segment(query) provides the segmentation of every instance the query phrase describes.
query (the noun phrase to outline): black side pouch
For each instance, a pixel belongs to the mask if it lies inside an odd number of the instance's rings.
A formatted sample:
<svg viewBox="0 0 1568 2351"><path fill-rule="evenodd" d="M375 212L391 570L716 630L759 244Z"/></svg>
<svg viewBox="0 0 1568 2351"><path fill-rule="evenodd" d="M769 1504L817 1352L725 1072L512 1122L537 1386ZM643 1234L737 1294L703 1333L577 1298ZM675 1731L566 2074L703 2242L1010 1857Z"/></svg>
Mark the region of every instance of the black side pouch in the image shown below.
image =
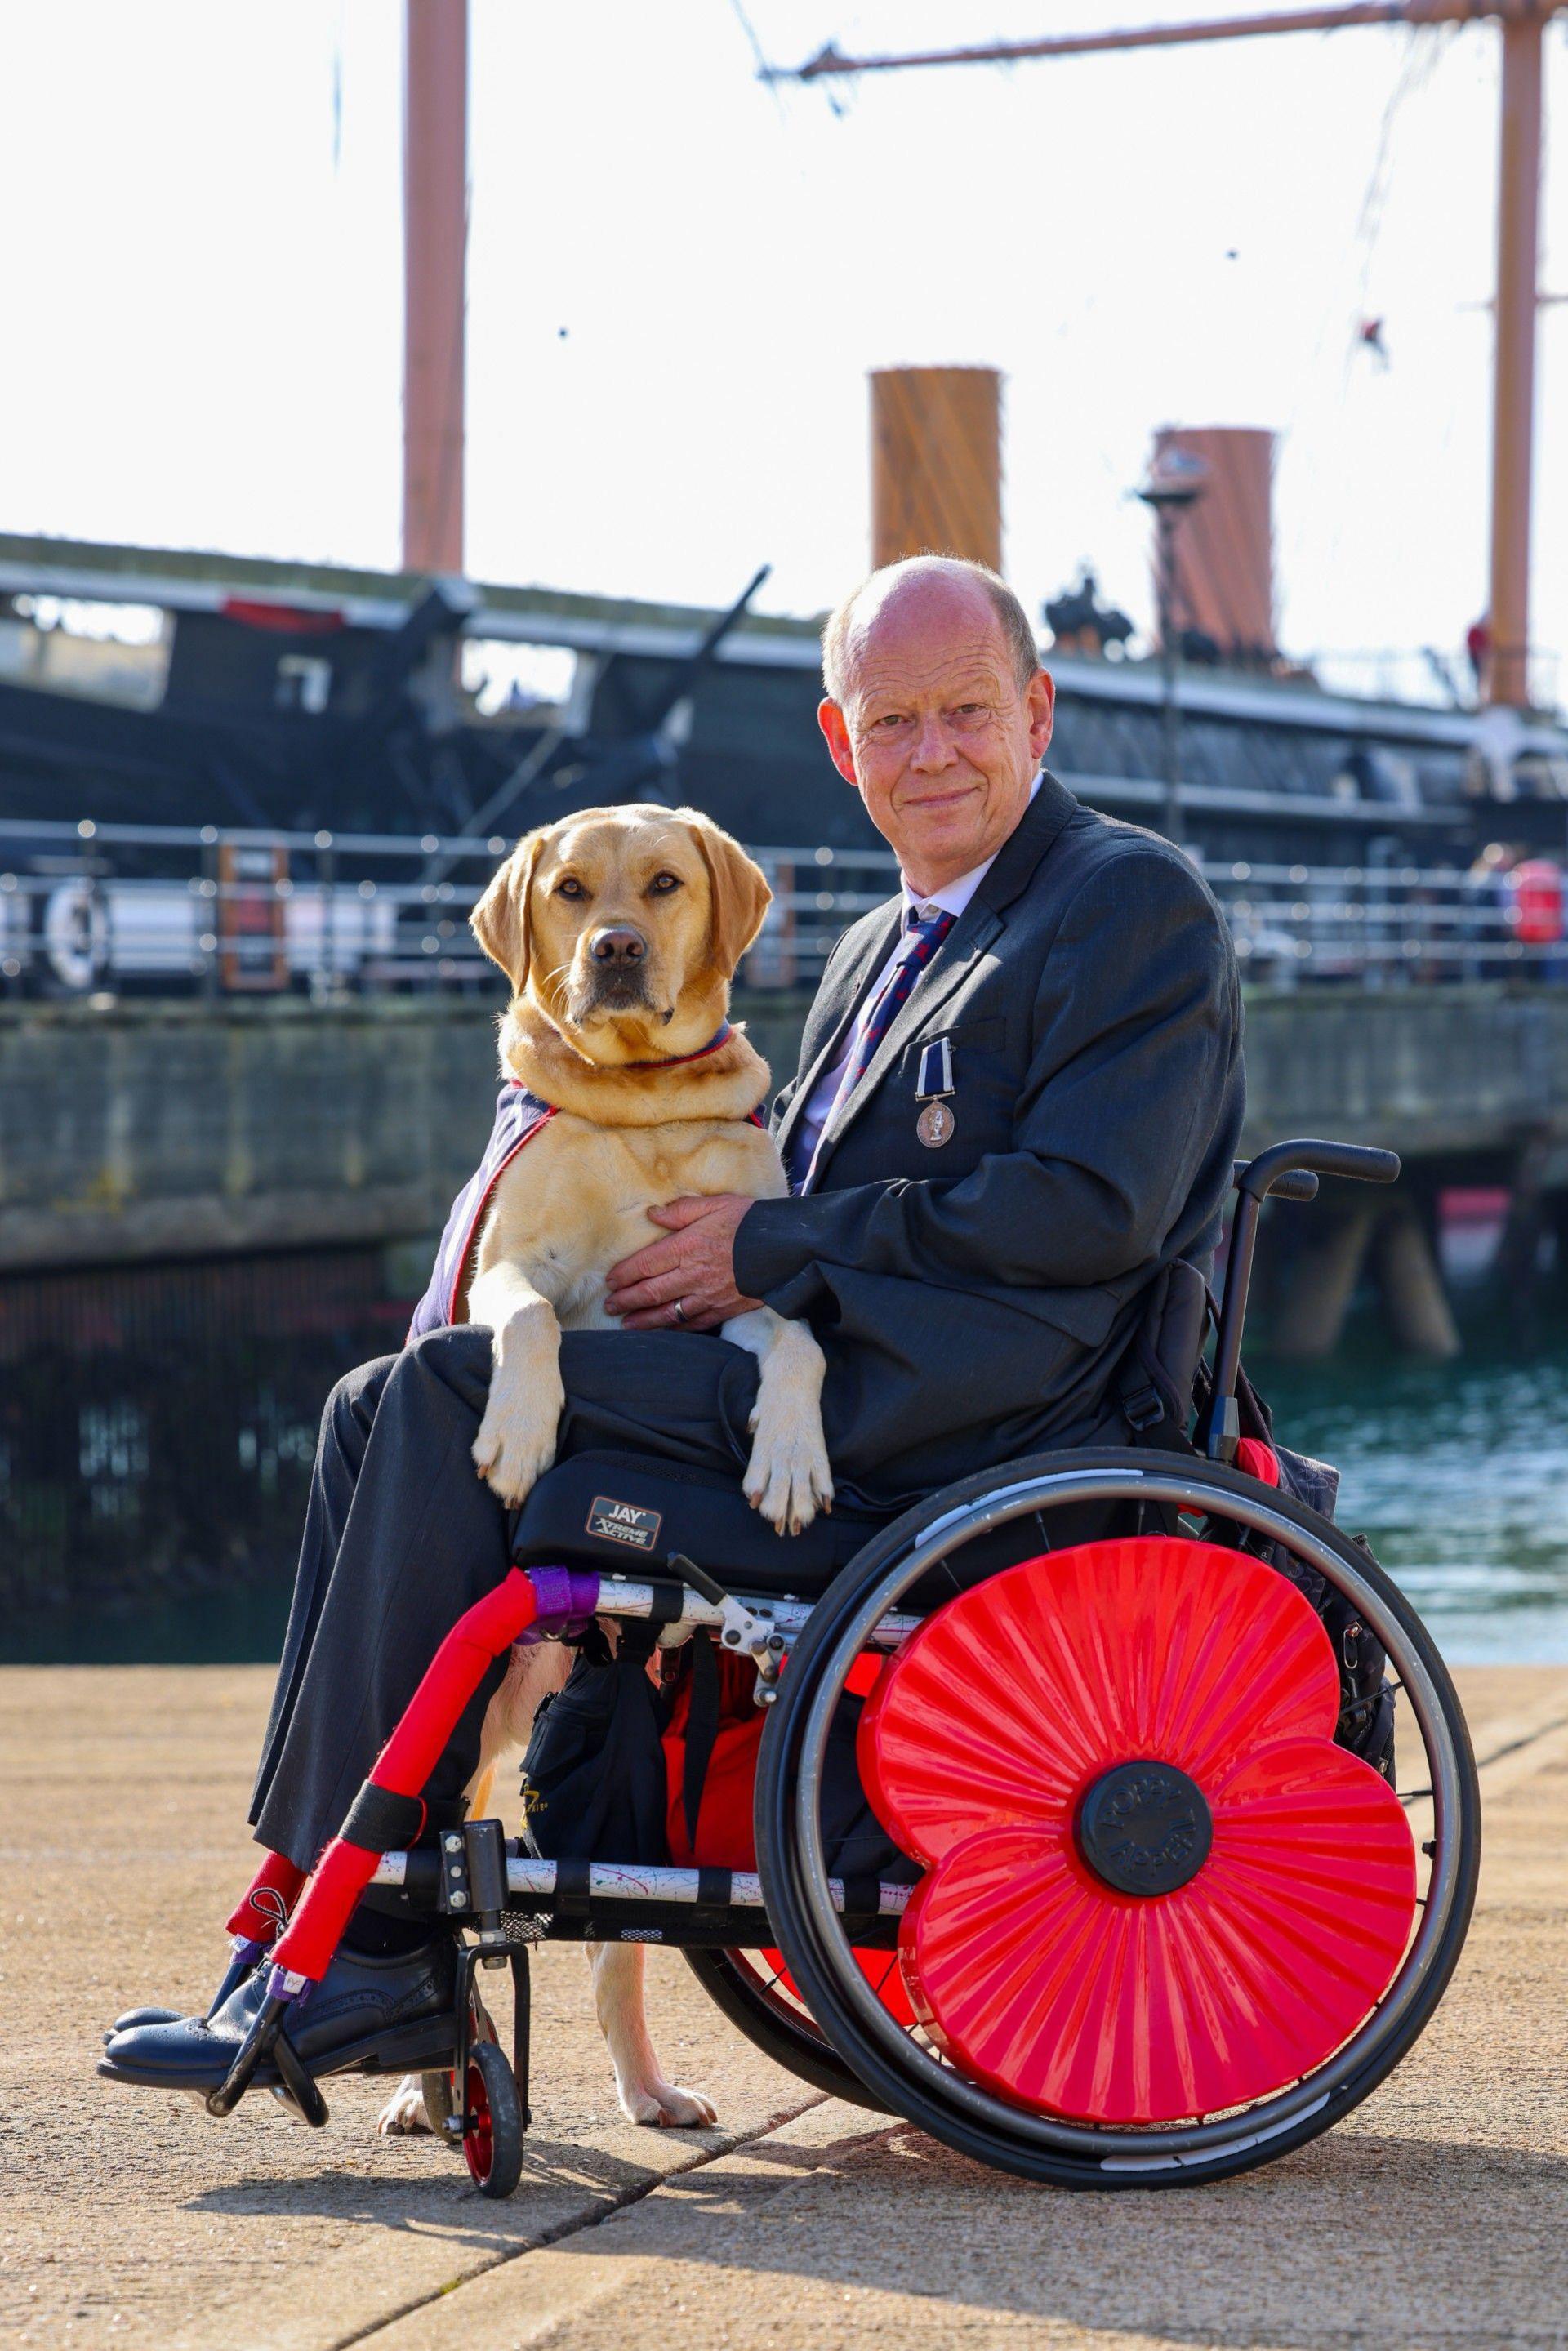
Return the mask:
<svg viewBox="0 0 1568 2351"><path fill-rule="evenodd" d="M1353 1603L1336 1592L1328 1592L1319 1612L1335 1650L1340 1673L1342 1707L1335 1735L1336 1742L1372 1765L1391 1785L1395 1783L1396 1692L1385 1681L1386 1651L1356 1613ZM1376 1561L1364 1534L1351 1539L1373 1564Z"/></svg>
<svg viewBox="0 0 1568 2351"><path fill-rule="evenodd" d="M823 1841L830 1874L845 1881L852 1910L857 1882L868 1889L878 1881L912 1886L923 1874L918 1865L895 1844L870 1805L859 1773L855 1742L864 1700L847 1693L839 1701L829 1733L823 1764L821 1821Z"/></svg>
<svg viewBox="0 0 1568 2351"><path fill-rule="evenodd" d="M624 1633L618 1654L607 1663L580 1653L563 1688L540 1705L522 1767L524 1834L532 1852L541 1859L599 1859L653 1865L668 1864L666 1771L662 1742L667 1704L646 1673L648 1648L640 1642L630 1647Z"/></svg>
<svg viewBox="0 0 1568 2351"><path fill-rule="evenodd" d="M1334 1742L1370 1764L1392 1785L1395 1781L1395 1691L1385 1684L1386 1652L1348 1599L1329 1584L1326 1578L1278 1544L1264 1545L1263 1555L1301 1590L1321 1618L1333 1650L1340 1680L1340 1708ZM1341 1481L1338 1470L1331 1465L1281 1447L1270 1437L1280 1463L1281 1489L1332 1520ZM1351 1540L1374 1565L1378 1564L1364 1534ZM1266 1421L1267 1412L1252 1391L1252 1405Z"/></svg>

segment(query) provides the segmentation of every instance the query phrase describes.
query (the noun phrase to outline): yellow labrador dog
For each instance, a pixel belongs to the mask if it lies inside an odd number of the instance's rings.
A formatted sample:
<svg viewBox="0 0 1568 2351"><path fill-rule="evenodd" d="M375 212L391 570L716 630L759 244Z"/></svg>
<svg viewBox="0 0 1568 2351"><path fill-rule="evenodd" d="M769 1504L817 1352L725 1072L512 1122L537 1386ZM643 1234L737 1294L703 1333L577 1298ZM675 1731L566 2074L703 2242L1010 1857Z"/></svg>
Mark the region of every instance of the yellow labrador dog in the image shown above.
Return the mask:
<svg viewBox="0 0 1568 2351"><path fill-rule="evenodd" d="M495 877L471 918L480 945L508 976L514 993L499 1033L502 1067L556 1113L507 1166L478 1235L466 1280L465 1319L493 1331L494 1361L488 1402L473 1449L476 1468L508 1506L518 1505L553 1458L563 1395L558 1360L560 1330L615 1328L603 1305L608 1270L661 1234L647 1211L682 1196L723 1193L779 1197L789 1185L772 1141L751 1117L768 1088L768 1066L727 1017L734 970L758 931L771 896L763 874L735 841L700 813L636 805L585 811L526 836ZM722 1335L757 1356L760 1369L744 1491L779 1531L798 1531L831 1501L832 1484L819 1412L825 1359L809 1330L761 1307L726 1322ZM608 1944L591 1949L596 2005L612 2056L622 2110L637 2122L688 2126L715 2119L708 2100L664 2081L643 2017L643 1947ZM540 1697L562 1681L570 1660L557 1645L517 1651L486 1716L473 1809L483 1810L499 1754L526 1741ZM424 2120L417 2083L410 2079L382 2114L382 2130L418 2129Z"/></svg>

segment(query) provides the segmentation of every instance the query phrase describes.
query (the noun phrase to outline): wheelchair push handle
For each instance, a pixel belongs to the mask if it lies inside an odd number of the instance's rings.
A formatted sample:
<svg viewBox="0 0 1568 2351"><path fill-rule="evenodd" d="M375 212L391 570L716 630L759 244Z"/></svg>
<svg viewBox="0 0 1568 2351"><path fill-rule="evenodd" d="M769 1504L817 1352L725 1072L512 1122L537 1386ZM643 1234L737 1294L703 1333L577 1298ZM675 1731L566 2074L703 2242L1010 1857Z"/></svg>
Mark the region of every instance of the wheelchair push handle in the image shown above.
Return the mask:
<svg viewBox="0 0 1568 2351"><path fill-rule="evenodd" d="M1270 1181L1269 1188L1275 1196L1300 1202L1309 1202L1316 1197L1319 1187L1317 1175L1302 1170L1282 1172ZM1233 1180L1236 1189L1240 1190L1253 1163L1237 1159L1233 1167Z"/></svg>
<svg viewBox="0 0 1568 2351"><path fill-rule="evenodd" d="M1240 1352L1261 1203L1270 1193L1303 1202L1316 1197L1320 1175L1386 1184L1396 1182L1402 1167L1398 1155L1391 1151L1317 1139L1282 1141L1247 1163L1237 1163L1234 1179L1239 1196L1233 1223L1213 1369L1211 1400L1199 1432L1199 1445L1208 1458L1228 1464L1235 1459L1239 1433L1237 1397Z"/></svg>
<svg viewBox="0 0 1568 2351"><path fill-rule="evenodd" d="M1270 1194L1304 1202L1316 1196L1320 1175L1386 1185L1396 1181L1402 1169L1399 1155L1389 1150L1322 1140L1302 1139L1282 1142L1264 1151L1249 1163L1237 1163L1235 1179L1238 1191L1258 1200Z"/></svg>

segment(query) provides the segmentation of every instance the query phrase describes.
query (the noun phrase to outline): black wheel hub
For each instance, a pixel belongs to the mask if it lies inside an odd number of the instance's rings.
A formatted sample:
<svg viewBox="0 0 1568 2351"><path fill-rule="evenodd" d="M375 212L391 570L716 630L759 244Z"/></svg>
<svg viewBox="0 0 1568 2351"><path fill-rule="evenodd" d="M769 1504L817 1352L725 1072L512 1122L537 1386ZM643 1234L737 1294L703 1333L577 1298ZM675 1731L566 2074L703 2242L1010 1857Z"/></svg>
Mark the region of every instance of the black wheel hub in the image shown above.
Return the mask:
<svg viewBox="0 0 1568 2351"><path fill-rule="evenodd" d="M1212 1845L1212 1815L1201 1790L1188 1775L1169 1763L1138 1758L1111 1768L1091 1785L1082 1802L1076 1825L1076 1840L1082 1858L1103 1881L1119 1892L1138 1897L1171 1894L1190 1881L1204 1865Z"/></svg>

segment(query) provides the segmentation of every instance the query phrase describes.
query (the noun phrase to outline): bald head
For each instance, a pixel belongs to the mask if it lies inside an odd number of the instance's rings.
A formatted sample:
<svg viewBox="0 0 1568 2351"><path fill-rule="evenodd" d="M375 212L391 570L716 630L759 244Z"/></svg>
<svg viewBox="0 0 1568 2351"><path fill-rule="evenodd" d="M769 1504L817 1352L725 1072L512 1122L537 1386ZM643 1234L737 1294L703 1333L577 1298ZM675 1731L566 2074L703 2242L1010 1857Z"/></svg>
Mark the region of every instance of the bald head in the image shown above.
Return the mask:
<svg viewBox="0 0 1568 2351"><path fill-rule="evenodd" d="M936 624L960 635L996 632L1002 652L1021 690L1040 666L1034 633L1021 602L999 575L982 564L954 557L921 555L879 569L854 589L831 614L821 637L824 686L829 696L841 705L850 690L856 664L871 635L882 626Z"/></svg>
<svg viewBox="0 0 1568 2351"><path fill-rule="evenodd" d="M999 578L984 567L950 558L921 557L874 572L831 616L822 640L827 695L820 706L819 720L839 772L860 791L871 820L894 849L910 886L928 895L996 854L1020 820L1051 736L1054 695L1022 607Z"/></svg>

